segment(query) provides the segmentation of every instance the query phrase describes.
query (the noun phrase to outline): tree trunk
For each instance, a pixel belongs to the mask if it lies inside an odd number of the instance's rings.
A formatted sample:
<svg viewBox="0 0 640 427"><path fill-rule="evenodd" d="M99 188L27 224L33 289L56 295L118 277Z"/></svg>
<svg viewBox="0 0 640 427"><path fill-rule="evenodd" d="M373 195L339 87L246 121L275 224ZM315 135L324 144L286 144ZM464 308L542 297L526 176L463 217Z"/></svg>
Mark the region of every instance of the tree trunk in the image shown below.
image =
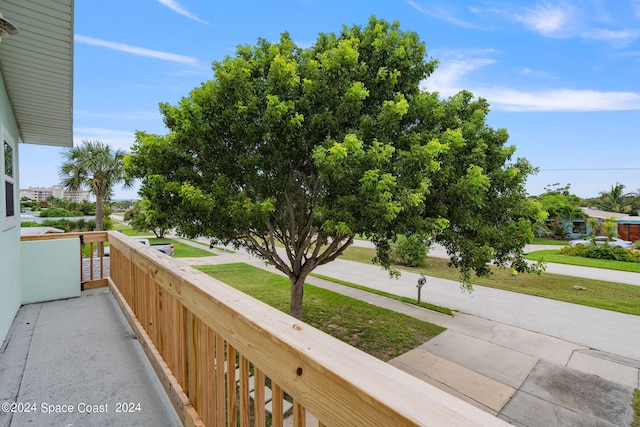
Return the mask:
<svg viewBox="0 0 640 427"><path fill-rule="evenodd" d="M297 277L291 277L291 290L290 311L290 315L297 319L302 320L303 303L304 287L304 283L308 274L305 274Z"/></svg>
<svg viewBox="0 0 640 427"><path fill-rule="evenodd" d="M96 231L102 231L103 229L103 221L104 209L103 205L104 203L104 199L102 195L96 194L96 210L95 214L96 222Z"/></svg>

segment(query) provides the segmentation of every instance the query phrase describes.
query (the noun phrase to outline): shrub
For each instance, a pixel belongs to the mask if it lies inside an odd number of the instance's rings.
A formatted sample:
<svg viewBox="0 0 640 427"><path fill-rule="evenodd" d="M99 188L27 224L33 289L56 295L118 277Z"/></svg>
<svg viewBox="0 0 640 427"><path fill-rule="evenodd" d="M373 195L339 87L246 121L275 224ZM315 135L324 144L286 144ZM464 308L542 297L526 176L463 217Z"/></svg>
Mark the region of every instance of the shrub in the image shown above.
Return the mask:
<svg viewBox="0 0 640 427"><path fill-rule="evenodd" d="M601 247L590 245L579 245L571 247L565 247L560 250L560 254L571 256L580 256L588 258L610 260L614 260L628 262L640 262L640 252L615 246L601 246Z"/></svg>
<svg viewBox="0 0 640 427"><path fill-rule="evenodd" d="M399 236L395 248L394 255L396 262L412 267L423 266L426 262L429 245L419 236L415 235L405 236Z"/></svg>
<svg viewBox="0 0 640 427"><path fill-rule="evenodd" d="M630 262L640 263L640 251L636 250L632 251L627 251L627 261Z"/></svg>
<svg viewBox="0 0 640 427"><path fill-rule="evenodd" d="M95 220L91 220L87 221L82 219L75 221L64 219L57 220L48 220L43 222L42 225L61 229L67 232L91 231L95 231Z"/></svg>
<svg viewBox="0 0 640 427"><path fill-rule="evenodd" d="M582 256L590 258L610 260L625 261L626 259L625 249L618 247L614 247L606 245L601 247L595 246L586 246L584 252Z"/></svg>
<svg viewBox="0 0 640 427"><path fill-rule="evenodd" d="M55 218L70 217L75 216L75 214L65 209L61 208L48 208L50 209L43 210L41 211L40 216L40 217L45 218Z"/></svg>
<svg viewBox="0 0 640 427"><path fill-rule="evenodd" d="M564 255L573 256L582 256L583 250L586 247L583 245L578 245L574 246L565 246L560 249L560 254Z"/></svg>

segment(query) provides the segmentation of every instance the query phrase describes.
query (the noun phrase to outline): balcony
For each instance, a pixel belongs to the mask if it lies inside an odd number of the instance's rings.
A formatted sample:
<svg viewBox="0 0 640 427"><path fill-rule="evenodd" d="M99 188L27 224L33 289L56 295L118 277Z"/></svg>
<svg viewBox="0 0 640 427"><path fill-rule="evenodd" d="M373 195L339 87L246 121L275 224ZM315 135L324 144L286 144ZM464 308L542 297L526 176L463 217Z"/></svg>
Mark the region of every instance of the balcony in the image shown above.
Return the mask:
<svg viewBox="0 0 640 427"><path fill-rule="evenodd" d="M23 284L33 294L44 293L44 299L66 298L80 295L80 280L86 290L81 297L65 301L66 317L82 324L81 302L95 293L112 295L120 310L128 322L157 377L148 382L158 381L183 425L196 426L282 426L421 426L426 425L449 426L506 425L502 421L390 365L370 356L244 294L182 263L116 232L97 232L23 238L22 245L29 245L27 255L46 246L68 261L57 261L46 288L32 282ZM80 252L81 242L100 253L104 241L110 244L110 268L100 258L84 259L89 269L82 280ZM89 375L81 379L95 389L112 387L103 375ZM43 274L34 262L26 274L26 281L39 281ZM60 373L69 376L82 375L84 367L100 361L79 360L76 371ZM114 321L121 314L115 311L103 322ZM130 355L119 354L111 358L131 361ZM124 422L113 412L114 422ZM141 379L120 386L125 389ZM25 305L17 317L24 315ZM51 328L52 335L60 328Z"/></svg>

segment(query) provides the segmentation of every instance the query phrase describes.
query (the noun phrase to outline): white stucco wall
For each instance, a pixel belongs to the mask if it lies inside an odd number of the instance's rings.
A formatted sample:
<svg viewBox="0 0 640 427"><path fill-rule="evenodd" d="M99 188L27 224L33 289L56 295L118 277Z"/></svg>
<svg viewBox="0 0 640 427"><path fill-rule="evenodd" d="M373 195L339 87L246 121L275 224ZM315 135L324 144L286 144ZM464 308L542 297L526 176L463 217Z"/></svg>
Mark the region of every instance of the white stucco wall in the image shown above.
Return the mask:
<svg viewBox="0 0 640 427"><path fill-rule="evenodd" d="M0 200L0 346L4 340L16 314L21 304L21 287L20 268L21 262L19 246L20 242L19 201L18 197L19 187L18 128L7 93L4 82L0 80L0 135L11 139L13 144L15 202L17 218L7 220L5 209L4 158L3 144L0 139Z"/></svg>
<svg viewBox="0 0 640 427"><path fill-rule="evenodd" d="M80 296L80 242L78 238L32 241L21 242L21 255L23 262L21 275L22 285L22 303L26 304Z"/></svg>

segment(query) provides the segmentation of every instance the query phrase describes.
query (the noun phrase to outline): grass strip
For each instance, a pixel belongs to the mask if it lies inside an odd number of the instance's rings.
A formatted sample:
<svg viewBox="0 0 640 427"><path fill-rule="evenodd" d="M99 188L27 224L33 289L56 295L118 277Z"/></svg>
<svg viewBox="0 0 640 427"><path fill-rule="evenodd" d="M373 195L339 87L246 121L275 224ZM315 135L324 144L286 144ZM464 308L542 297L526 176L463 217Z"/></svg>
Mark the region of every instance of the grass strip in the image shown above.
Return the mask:
<svg viewBox="0 0 640 427"><path fill-rule="evenodd" d="M452 316L453 314L451 309L421 301L419 305L416 300L411 298L400 296L375 289L359 285L331 277L313 273L311 273L310 276L329 281L353 288L365 291L374 294L382 296L431 310Z"/></svg>
<svg viewBox="0 0 640 427"><path fill-rule="evenodd" d="M640 427L640 389L635 389L633 395L633 402L632 404L634 412L634 419L631 425L631 427Z"/></svg>
<svg viewBox="0 0 640 427"><path fill-rule="evenodd" d="M582 266L632 272L640 272L640 263L629 262L610 260L596 259L577 256L573 256L560 254L560 250L540 250L527 254L528 259L536 261L542 261L563 264Z"/></svg>
<svg viewBox="0 0 640 427"><path fill-rule="evenodd" d="M539 245L568 245L568 241L564 240L558 240L546 238L542 238L536 237L529 243Z"/></svg>
<svg viewBox="0 0 640 427"><path fill-rule="evenodd" d="M173 239L161 238L153 238L149 240L151 244L173 244L175 253L174 257L179 258L192 258L201 257L216 256L216 254L204 249L201 249L179 241Z"/></svg>
<svg viewBox="0 0 640 427"><path fill-rule="evenodd" d="M545 273L541 275L533 274L519 274L512 277L510 269L491 268L493 274L488 277L473 277L473 284L499 289L598 308L629 314L640 315L640 286L616 283L583 278ZM398 265L393 265L396 269L418 273L441 278L459 281L460 277L459 271L448 266L448 259L429 258L426 266L415 268ZM375 255L375 249L356 247L349 247L341 258L348 260L370 264L372 259ZM583 286L586 290L575 290L572 286Z"/></svg>
<svg viewBox="0 0 640 427"><path fill-rule="evenodd" d="M421 345L445 330L441 327L409 316L363 302L337 293L306 284L304 289L305 293L303 303L303 321L383 361L387 361ZM289 313L291 283L287 278L244 263L198 266L196 268L259 300L285 313Z"/></svg>

